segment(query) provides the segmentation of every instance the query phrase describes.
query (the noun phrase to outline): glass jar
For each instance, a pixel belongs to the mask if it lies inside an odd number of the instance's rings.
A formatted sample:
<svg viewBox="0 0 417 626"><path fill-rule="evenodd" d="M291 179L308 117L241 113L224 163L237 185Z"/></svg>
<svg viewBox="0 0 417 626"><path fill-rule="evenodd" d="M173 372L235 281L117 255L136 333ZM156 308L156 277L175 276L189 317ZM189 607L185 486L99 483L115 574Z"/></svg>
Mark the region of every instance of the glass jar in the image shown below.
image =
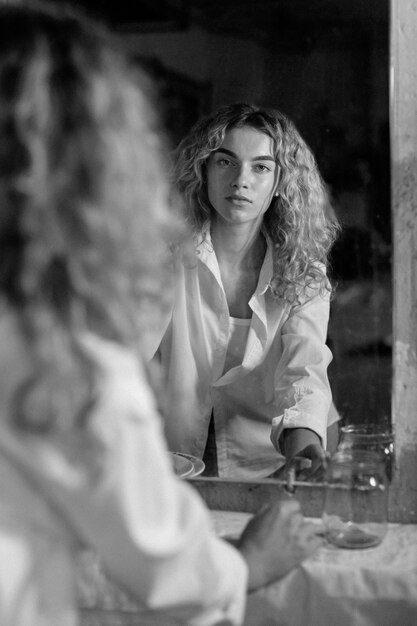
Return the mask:
<svg viewBox="0 0 417 626"><path fill-rule="evenodd" d="M343 426L340 430L340 438L337 450L342 451L356 449L379 453L384 464L387 476L389 482L391 482L393 474L395 461L394 456L394 436L392 431L386 427L375 424L354 424Z"/></svg>
<svg viewBox="0 0 417 626"><path fill-rule="evenodd" d="M326 471L326 489L323 516L323 521L327 540L338 547L354 549L372 547L378 545L385 536L387 529L388 497L388 482L384 465L378 452L367 451L356 449L350 449L336 452L332 458Z"/></svg>

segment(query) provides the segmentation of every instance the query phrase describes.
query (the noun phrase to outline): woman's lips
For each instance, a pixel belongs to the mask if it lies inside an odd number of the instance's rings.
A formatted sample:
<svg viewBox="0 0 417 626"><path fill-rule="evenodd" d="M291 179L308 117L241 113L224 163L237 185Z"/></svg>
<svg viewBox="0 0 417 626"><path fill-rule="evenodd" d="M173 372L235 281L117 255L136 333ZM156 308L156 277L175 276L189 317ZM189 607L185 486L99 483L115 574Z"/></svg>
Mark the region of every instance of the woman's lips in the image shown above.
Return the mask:
<svg viewBox="0 0 417 626"><path fill-rule="evenodd" d="M239 204L252 203L252 201L248 198L244 196L236 195L226 197L227 201L235 204Z"/></svg>

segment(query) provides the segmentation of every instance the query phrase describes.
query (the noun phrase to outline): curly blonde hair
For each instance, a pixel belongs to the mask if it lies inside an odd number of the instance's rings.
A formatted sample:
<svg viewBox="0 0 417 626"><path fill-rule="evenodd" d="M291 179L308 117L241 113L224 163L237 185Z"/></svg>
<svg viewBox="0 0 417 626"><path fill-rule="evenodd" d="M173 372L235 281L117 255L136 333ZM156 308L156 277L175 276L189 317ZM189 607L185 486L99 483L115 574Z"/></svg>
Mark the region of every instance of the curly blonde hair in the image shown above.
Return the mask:
<svg viewBox="0 0 417 626"><path fill-rule="evenodd" d="M225 106L198 122L177 148L174 175L175 184L184 198L186 218L195 236L201 234L209 224L214 210L209 201L207 192L206 167L211 153L220 147L228 130L248 126L268 135L273 141L276 162L280 169L277 193L265 215L263 225L273 244L274 271L271 286L274 294L291 302L298 302L312 293L331 291L328 275L328 255L340 228L331 209L326 187L319 172L314 156L291 121L279 111L263 109L247 104L233 104Z"/></svg>
<svg viewBox="0 0 417 626"><path fill-rule="evenodd" d="M165 174L164 147L157 118L151 113L152 88L146 77L130 64L106 29L69 8L36 3L0 6L0 293L18 319L33 363L33 375L16 394L19 406L15 413L16 424L36 431L82 423L94 399L94 366L79 343L80 334L89 330L101 336L138 349L169 298L166 242L180 230L179 221L169 206L169 185Z"/></svg>

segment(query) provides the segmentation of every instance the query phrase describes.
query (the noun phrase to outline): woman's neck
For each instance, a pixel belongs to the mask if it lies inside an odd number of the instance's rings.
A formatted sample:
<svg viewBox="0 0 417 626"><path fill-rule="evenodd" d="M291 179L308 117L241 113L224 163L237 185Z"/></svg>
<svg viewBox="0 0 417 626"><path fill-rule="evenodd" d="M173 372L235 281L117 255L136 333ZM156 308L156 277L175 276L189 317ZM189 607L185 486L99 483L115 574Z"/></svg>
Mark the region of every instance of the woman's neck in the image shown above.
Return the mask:
<svg viewBox="0 0 417 626"><path fill-rule="evenodd" d="M211 224L211 239L218 261L220 265L225 264L231 267L246 269L252 269L259 270L262 264L265 255L266 247L266 243L260 229L246 228L244 224L238 225L220 225L215 222Z"/></svg>
<svg viewBox="0 0 417 626"><path fill-rule="evenodd" d="M253 229L219 228L214 225L211 230L211 239L216 256L225 293L230 315L237 318L251 318L252 312L249 303L257 285L266 250L266 242L259 228L255 233Z"/></svg>

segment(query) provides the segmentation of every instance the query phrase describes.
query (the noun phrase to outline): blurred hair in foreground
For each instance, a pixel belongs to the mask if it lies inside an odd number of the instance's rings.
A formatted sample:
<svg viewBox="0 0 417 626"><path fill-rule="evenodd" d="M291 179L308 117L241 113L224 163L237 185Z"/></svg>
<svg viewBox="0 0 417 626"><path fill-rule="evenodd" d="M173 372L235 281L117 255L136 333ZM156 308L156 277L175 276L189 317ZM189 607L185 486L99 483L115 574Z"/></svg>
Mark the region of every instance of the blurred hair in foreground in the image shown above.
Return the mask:
<svg viewBox="0 0 417 626"><path fill-rule="evenodd" d="M15 420L18 426L36 431L80 425L94 399L94 367L76 339L87 330L140 350L170 298L167 244L180 233L179 223L169 205L163 141L157 119L152 112L152 89L146 77L136 68L130 67L110 34L98 24L78 17L70 7L37 2L0 4L0 290L2 302L14 310L27 341L28 355L34 374L16 394Z"/></svg>

